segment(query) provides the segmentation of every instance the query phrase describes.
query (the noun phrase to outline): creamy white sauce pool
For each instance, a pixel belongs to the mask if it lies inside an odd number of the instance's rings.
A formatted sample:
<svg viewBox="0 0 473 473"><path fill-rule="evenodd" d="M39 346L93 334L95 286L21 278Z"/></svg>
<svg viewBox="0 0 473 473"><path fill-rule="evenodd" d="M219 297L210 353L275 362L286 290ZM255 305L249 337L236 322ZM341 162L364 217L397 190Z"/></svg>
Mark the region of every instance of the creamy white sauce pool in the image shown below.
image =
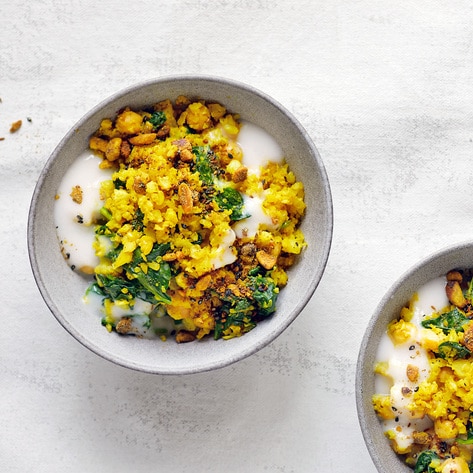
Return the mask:
<svg viewBox="0 0 473 473"><path fill-rule="evenodd" d="M246 213L250 214L250 217L235 223L233 228L238 238L249 237L254 237L259 229L260 225L265 224L271 227L273 226L271 218L266 214L263 207L264 198L263 191L261 196L253 196L243 195L244 203L244 208Z"/></svg>
<svg viewBox="0 0 473 473"><path fill-rule="evenodd" d="M420 346L420 332L422 328L421 323L423 317L439 311L449 304L445 291L446 277L439 277L423 285L417 292L417 299L414 303L413 317L410 322L416 326L416 332L408 341L402 344L394 345L389 336L385 333L380 342L376 358L377 362L388 362L387 376L375 375L375 392L379 394L391 395L393 405L396 409L397 419L383 421L384 431L393 430L396 434L396 440L400 447L406 447L412 443L411 435L416 430L421 431L433 424L428 418L416 419L412 417L412 413L407 408L410 403L410 397L403 394L402 388L407 387L413 390L424 380L429 376L430 368L426 350ZM419 378L414 382L409 380L406 373L408 365L415 365L419 370Z"/></svg>
<svg viewBox="0 0 473 473"><path fill-rule="evenodd" d="M250 172L259 174L260 168L270 162L282 163L284 157L282 149L274 137L261 128L247 121L242 121L241 128L237 138L237 142L243 152L243 157L242 164L248 168Z"/></svg>
<svg viewBox="0 0 473 473"><path fill-rule="evenodd" d="M237 258L236 252L233 249L233 245L235 241L236 237L235 232L231 229L230 228L226 234L223 237L219 247L216 252L216 256L214 258L212 262L213 269L218 269L234 262Z"/></svg>
<svg viewBox="0 0 473 473"><path fill-rule="evenodd" d="M58 237L69 266L79 269L83 267L95 267L98 263L98 259L92 246L95 236L93 223L98 216L103 203L100 198L100 182L111 178L112 171L100 169L99 165L102 159L88 151L79 156L67 171L59 187L55 204L54 214ZM80 186L82 193L82 203L75 203L70 195L74 186Z"/></svg>
<svg viewBox="0 0 473 473"><path fill-rule="evenodd" d="M284 155L281 147L274 137L258 126L246 121L243 121L237 138L237 142L243 153L242 164L247 167L249 172L260 176L261 168L265 166L270 162L282 164L284 160ZM235 224L233 228L238 238L255 236L261 224L272 226L271 218L266 214L263 208L264 194L263 190L261 189L260 195L253 196L243 195L244 201L245 211L252 216Z"/></svg>

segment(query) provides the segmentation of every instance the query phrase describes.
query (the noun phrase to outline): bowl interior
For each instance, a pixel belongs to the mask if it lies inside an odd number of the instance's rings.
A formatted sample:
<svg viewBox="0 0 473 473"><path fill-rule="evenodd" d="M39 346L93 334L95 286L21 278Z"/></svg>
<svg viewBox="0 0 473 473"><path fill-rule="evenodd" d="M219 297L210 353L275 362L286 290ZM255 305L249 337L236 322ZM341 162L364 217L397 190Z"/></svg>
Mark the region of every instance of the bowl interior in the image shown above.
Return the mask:
<svg viewBox="0 0 473 473"><path fill-rule="evenodd" d="M31 203L28 228L28 244L32 269L43 298L59 322L76 338L95 353L124 366L152 373L189 373L208 370L230 364L257 351L282 332L294 319L311 297L324 271L332 239L332 205L329 184L321 158L304 129L282 106L264 94L248 86L224 79L179 76L159 79L135 86L118 93L101 103L79 121L58 145L48 161L38 181ZM71 163L88 147L88 138L99 126L101 119L115 116L120 109L126 106L138 109L164 99L174 99L181 94L194 98L210 99L222 103L227 109L260 126L273 135L283 148L290 167L305 185L307 210L302 226L309 244L299 261L290 273L288 286L280 293L276 315L242 337L227 341L210 340L178 345L170 341L163 343L157 341L142 340L110 334L100 326L99 316L88 312L81 299L88 283L68 267L61 255L56 235L53 211L54 199L58 186Z"/></svg>
<svg viewBox="0 0 473 473"><path fill-rule="evenodd" d="M401 308L407 303L415 292L424 284L437 277L445 274L450 270L456 268L468 268L473 267L473 243L467 242L443 250L434 254L417 264L399 279L386 294L378 306L370 321L361 344L356 373L356 396L358 415L361 429L370 455L379 472L387 473L412 472L393 451L383 433L381 424L372 407L371 399L375 392L375 376L373 372L376 361L376 355L380 339L384 333L390 321L399 317Z"/></svg>

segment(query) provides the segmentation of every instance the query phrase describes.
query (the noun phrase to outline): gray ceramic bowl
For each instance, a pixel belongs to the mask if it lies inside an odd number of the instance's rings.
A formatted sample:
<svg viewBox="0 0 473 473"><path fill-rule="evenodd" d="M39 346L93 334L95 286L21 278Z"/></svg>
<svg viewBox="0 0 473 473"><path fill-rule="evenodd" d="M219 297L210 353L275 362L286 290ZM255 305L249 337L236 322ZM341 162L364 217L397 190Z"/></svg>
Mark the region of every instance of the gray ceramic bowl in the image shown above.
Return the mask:
<svg viewBox="0 0 473 473"><path fill-rule="evenodd" d="M117 364L145 372L164 374L179 374L205 371L225 366L242 359L260 350L284 331L307 304L322 277L328 257L332 236L332 204L329 183L322 161L308 134L293 116L275 100L249 86L226 79L201 76L177 76L157 79L130 87L106 99L83 117L68 133L53 152L40 176L32 198L28 226L28 247L33 273L43 298L56 318L72 336L95 353ZM229 110L260 126L275 137L282 147L290 167L305 186L307 210L302 225L308 244L299 261L290 271L288 286L281 291L276 314L242 337L226 341L209 340L178 345L174 341L140 340L108 333L100 324L99 319L88 311L81 300L87 285L86 281L68 267L60 253L53 216L54 197L65 172L77 156L87 149L89 136L98 128L101 119L115 116L118 110L126 106L138 109L164 99L174 99L180 94L220 102Z"/></svg>
<svg viewBox="0 0 473 473"><path fill-rule="evenodd" d="M422 285L435 278L445 274L450 270L456 268L473 268L473 243L469 242L455 245L434 254L417 264L399 279L390 289L380 303L371 319L361 344L357 365L356 382L356 398L359 422L370 455L379 472L390 473L412 472L392 450L387 440L383 434L382 427L372 407L371 400L375 390L375 377L373 371L376 361L376 354L381 336L383 335L390 321L399 317L401 308L409 301L412 296Z"/></svg>

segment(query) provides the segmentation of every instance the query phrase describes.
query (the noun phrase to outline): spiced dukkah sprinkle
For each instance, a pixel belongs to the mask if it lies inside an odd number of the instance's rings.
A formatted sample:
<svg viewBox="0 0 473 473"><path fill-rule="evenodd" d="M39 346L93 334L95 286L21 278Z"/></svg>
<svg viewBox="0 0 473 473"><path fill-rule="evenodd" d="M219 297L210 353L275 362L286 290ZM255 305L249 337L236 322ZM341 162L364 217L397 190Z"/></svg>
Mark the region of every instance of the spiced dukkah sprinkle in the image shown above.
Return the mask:
<svg viewBox="0 0 473 473"><path fill-rule="evenodd" d="M305 210L303 186L289 169L275 140L259 127L244 121L220 104L179 96L175 101L165 100L138 111L126 107L113 119L105 118L90 140L90 149L102 156L101 169L113 170L112 178L104 180L100 189L103 205L95 225L95 251L101 262L93 269L94 280L88 291L88 297L101 297L104 314L102 322L108 331L143 336L157 335L164 340L172 333L178 342L188 342L209 335L216 339L238 337L251 330L262 320L275 314L278 294L288 281L287 269L292 266L306 244L299 226ZM262 156L260 163L248 159L249 153L242 144L249 129L253 136L272 140L272 148L280 151L277 156Z"/></svg>

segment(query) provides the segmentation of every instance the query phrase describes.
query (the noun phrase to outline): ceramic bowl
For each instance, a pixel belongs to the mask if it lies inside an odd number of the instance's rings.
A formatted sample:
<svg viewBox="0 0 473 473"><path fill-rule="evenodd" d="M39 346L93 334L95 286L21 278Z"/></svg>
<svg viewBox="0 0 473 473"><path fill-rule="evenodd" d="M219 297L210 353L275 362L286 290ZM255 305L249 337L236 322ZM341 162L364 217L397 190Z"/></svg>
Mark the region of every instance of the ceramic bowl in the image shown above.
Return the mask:
<svg viewBox="0 0 473 473"><path fill-rule="evenodd" d="M373 410L371 400L375 390L375 376L373 371L376 361L376 356L380 340L385 332L390 321L399 318L401 309L418 289L426 283L439 276L444 275L449 271L456 268L473 268L473 243L465 242L447 248L435 253L416 264L401 277L389 290L379 304L370 320L361 344L358 358L356 376L356 399L359 423L370 455L379 472L386 473L412 473L413 470L406 466L400 457L394 453L383 433L381 423Z"/></svg>
<svg viewBox="0 0 473 473"><path fill-rule="evenodd" d="M100 103L75 124L58 145L47 162L40 176L32 198L28 226L28 246L32 270L40 291L50 310L67 331L81 343L97 354L120 365L145 372L161 374L180 374L206 371L222 367L242 359L258 351L280 335L294 320L310 300L323 274L329 254L332 236L332 203L329 183L323 163L310 137L293 115L272 98L250 86L227 79L202 76L176 76L161 78L138 84L119 92ZM274 136L282 147L290 167L305 186L307 210L302 225L308 244L297 264L289 272L289 284L281 291L276 314L242 337L230 340L206 340L184 344L119 336L115 333L108 333L94 314L90 314L81 299L88 284L80 275L70 269L61 255L56 233L53 213L55 196L60 182L68 168L79 155L88 148L88 140L103 118L115 116L119 110L127 106L138 109L168 98L173 99L182 94L194 98L210 99L221 103L229 110L258 125Z"/></svg>

